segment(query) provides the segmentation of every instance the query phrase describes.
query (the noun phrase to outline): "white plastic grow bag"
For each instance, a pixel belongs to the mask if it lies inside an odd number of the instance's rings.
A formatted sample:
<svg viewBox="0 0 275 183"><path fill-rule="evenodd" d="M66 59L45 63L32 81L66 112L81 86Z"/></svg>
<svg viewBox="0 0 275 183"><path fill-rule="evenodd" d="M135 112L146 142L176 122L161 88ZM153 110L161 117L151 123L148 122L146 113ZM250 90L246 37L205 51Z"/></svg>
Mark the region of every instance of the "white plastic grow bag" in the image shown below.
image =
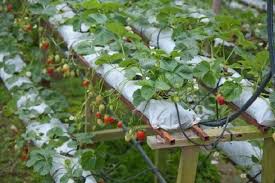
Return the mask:
<svg viewBox="0 0 275 183"><path fill-rule="evenodd" d="M128 81L124 74L123 69L118 67L117 65L109 64L104 64L101 66L96 66L95 63L96 59L100 56L100 53L94 54L84 56L90 66L95 68L97 73L101 74L104 79L114 88L119 91L123 96L131 102L133 101L133 92L140 88L140 86L136 85L134 81ZM144 114L149 120L153 127L157 128L161 128L169 130L179 128L178 124L177 113L174 106L172 102L167 101L163 100L158 103L160 111L164 111L167 113L159 112L155 107L154 102L150 105L143 111L142 104L136 108L144 113ZM73 26L69 25L63 25L58 28L60 34L68 45L68 48L83 40L87 39L87 34L81 33L73 30ZM180 107L179 109L182 117L181 120L182 125L187 128L198 122L198 118L195 113L191 110L187 110ZM167 104L173 108L171 109L167 110ZM108 54L113 54L113 53L110 49ZM163 37L169 37L164 33Z"/></svg>

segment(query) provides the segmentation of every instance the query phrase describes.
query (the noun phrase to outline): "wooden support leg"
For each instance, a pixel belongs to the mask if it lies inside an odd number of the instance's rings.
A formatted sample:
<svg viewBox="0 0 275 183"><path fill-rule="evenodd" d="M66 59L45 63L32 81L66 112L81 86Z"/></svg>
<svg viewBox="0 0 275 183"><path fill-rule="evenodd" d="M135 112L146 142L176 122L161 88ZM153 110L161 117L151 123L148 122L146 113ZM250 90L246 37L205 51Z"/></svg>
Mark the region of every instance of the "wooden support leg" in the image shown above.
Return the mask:
<svg viewBox="0 0 275 183"><path fill-rule="evenodd" d="M212 7L213 10L215 14L218 14L220 12L221 8L221 0L213 0Z"/></svg>
<svg viewBox="0 0 275 183"><path fill-rule="evenodd" d="M163 172L164 171L166 166L167 166L167 161L169 153L168 149L158 149L160 150L156 150L155 153L155 166L161 171L159 172ZM158 180L155 176L154 182L157 183L158 183Z"/></svg>
<svg viewBox="0 0 275 183"><path fill-rule="evenodd" d="M199 149L199 147L195 146L188 146L190 147L186 147L182 148L182 153L181 151L179 166L178 170L177 183L195 183L197 165L198 161Z"/></svg>
<svg viewBox="0 0 275 183"><path fill-rule="evenodd" d="M275 143L273 139L274 138L265 138L264 141L263 157L262 162L262 183L274 183L275 181Z"/></svg>

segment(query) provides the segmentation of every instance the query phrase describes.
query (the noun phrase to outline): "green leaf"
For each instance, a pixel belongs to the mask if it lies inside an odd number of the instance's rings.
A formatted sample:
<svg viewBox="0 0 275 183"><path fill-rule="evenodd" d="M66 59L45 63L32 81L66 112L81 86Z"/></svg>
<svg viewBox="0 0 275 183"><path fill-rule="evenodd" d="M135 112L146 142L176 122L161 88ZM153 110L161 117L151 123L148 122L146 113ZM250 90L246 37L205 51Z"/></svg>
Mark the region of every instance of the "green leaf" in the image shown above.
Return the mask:
<svg viewBox="0 0 275 183"><path fill-rule="evenodd" d="M152 87L147 86L143 86L141 89L141 96L146 100L148 100L152 98L156 92L154 88Z"/></svg>
<svg viewBox="0 0 275 183"><path fill-rule="evenodd" d="M82 169L89 170L95 170L96 166L97 159L96 156L95 152L93 150L89 150L87 151L83 153L82 153L80 162L82 167L84 168Z"/></svg>
<svg viewBox="0 0 275 183"><path fill-rule="evenodd" d="M115 22L111 22L110 24L109 22L106 26L108 30L120 37L123 37L127 32L125 28L122 24Z"/></svg>
<svg viewBox="0 0 275 183"><path fill-rule="evenodd" d="M206 85L211 87L215 87L217 80L216 76L215 78L215 73L212 71L208 71L202 78L202 80Z"/></svg>
<svg viewBox="0 0 275 183"><path fill-rule="evenodd" d="M227 101L232 101L240 96L241 92L242 92L242 88L241 84L233 81L226 81L220 88L219 90L222 95L224 96Z"/></svg>
<svg viewBox="0 0 275 183"><path fill-rule="evenodd" d="M153 80L142 80L138 82L138 85L142 86L153 87L154 87L155 83Z"/></svg>
<svg viewBox="0 0 275 183"><path fill-rule="evenodd" d="M251 159L253 162L259 164L257 163L261 163L260 162L259 158L253 155L252 154Z"/></svg>
<svg viewBox="0 0 275 183"><path fill-rule="evenodd" d="M136 90L133 94L133 103L136 107L137 106L142 102L146 100L142 97L141 93L141 89Z"/></svg>
<svg viewBox="0 0 275 183"><path fill-rule="evenodd" d="M165 77L171 86L176 86L174 85L178 86L182 86L184 82L184 79L178 74L167 72L166 74L165 72Z"/></svg>
<svg viewBox="0 0 275 183"><path fill-rule="evenodd" d="M89 15L89 16L97 22L95 23L102 24L107 23L105 22L109 19L105 16L107 15L101 14L93 14Z"/></svg>
<svg viewBox="0 0 275 183"><path fill-rule="evenodd" d="M202 77L210 71L210 65L207 61L203 61L199 63L199 65L198 63L194 69L194 76L201 78Z"/></svg>
<svg viewBox="0 0 275 183"><path fill-rule="evenodd" d="M63 130L59 127L55 127L51 129L47 132L47 136L52 139L60 137L64 135L64 134Z"/></svg>
<svg viewBox="0 0 275 183"><path fill-rule="evenodd" d="M4 67L4 71L8 74L13 74L15 72L15 68L16 68L14 64L5 64Z"/></svg>
<svg viewBox="0 0 275 183"><path fill-rule="evenodd" d="M55 153L55 151L49 148L44 148L46 149L37 149L33 150L30 154L30 159L27 161L26 165L29 167L33 167L34 171L38 172L41 175L46 175L50 173L52 166L52 160Z"/></svg>
<svg viewBox="0 0 275 183"><path fill-rule="evenodd" d="M95 63L98 65L107 64L113 63L119 60L122 60L124 57L124 55L120 53L116 53L112 55L106 54L102 55L101 57L97 59Z"/></svg>
<svg viewBox="0 0 275 183"><path fill-rule="evenodd" d="M93 43L94 45L105 46L105 45L110 43L114 38L113 34L110 32L104 29L99 29L95 34L95 40L94 38Z"/></svg>
<svg viewBox="0 0 275 183"><path fill-rule="evenodd" d="M101 4L96 0L87 0L81 3L81 7L87 9L97 9L101 7Z"/></svg>
<svg viewBox="0 0 275 183"><path fill-rule="evenodd" d="M160 80L157 80L155 84L155 88L159 90L168 90L172 87L168 86L170 85L165 82Z"/></svg>
<svg viewBox="0 0 275 183"><path fill-rule="evenodd" d="M78 134L74 134L74 135L76 139L79 144L89 144L93 142L92 140L94 136L94 135L86 133L76 133Z"/></svg>
<svg viewBox="0 0 275 183"><path fill-rule="evenodd" d="M119 66L122 67L139 66L138 65L138 61L134 59L126 59L128 60L124 60L119 63Z"/></svg>
<svg viewBox="0 0 275 183"><path fill-rule="evenodd" d="M173 72L176 68L178 65L178 63L174 61L166 62L168 61L161 61L160 64L160 68L167 71Z"/></svg>

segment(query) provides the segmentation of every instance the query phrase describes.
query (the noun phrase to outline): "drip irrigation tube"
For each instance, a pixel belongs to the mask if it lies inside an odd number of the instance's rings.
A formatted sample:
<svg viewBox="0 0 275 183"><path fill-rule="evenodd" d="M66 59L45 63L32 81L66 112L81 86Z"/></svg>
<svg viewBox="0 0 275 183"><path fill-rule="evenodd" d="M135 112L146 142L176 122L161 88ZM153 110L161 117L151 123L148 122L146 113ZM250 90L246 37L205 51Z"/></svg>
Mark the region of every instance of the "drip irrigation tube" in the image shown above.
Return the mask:
<svg viewBox="0 0 275 183"><path fill-rule="evenodd" d="M271 69L268 73L265 78L255 92L243 106L237 111L231 114L226 117L216 120L212 121L202 121L198 123L206 126L217 127L222 126L226 124L228 118L230 123L231 122L237 118L251 106L264 90L267 85L271 79L272 77L274 82L273 83L275 87L275 58L274 47L273 26L273 0L268 0L267 3L267 22L268 38L270 61Z"/></svg>
<svg viewBox="0 0 275 183"><path fill-rule="evenodd" d="M150 168L150 169L152 172L157 178L159 182L160 183L167 183L166 181L161 174L158 168L156 167L155 166L151 160L147 155L146 153L140 144L140 143L137 142L137 140L133 139L131 141L136 148L140 153L142 157L147 164ZM123 131L126 132L127 132L127 128L123 123Z"/></svg>

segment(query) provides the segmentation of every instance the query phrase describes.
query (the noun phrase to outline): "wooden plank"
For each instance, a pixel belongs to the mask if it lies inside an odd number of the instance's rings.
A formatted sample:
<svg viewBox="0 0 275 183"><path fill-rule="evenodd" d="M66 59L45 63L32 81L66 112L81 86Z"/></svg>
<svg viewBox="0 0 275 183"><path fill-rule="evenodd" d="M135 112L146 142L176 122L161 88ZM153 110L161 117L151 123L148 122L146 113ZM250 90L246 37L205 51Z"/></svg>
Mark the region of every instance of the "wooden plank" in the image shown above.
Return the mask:
<svg viewBox="0 0 275 183"><path fill-rule="evenodd" d="M227 141L232 141L230 140L238 141L249 140L263 138L271 137L272 133L271 130L268 131L264 133L260 132L257 128L258 127L253 126L249 125L251 126L241 126L228 128L228 129L224 134L223 138L221 140L222 142ZM182 133L180 132L175 132L172 134L175 139L175 144L171 145L172 144L167 143L158 137L154 136L148 136L147 139L147 143L150 147L151 149L155 149L170 148L179 147L194 146L194 144L184 137ZM223 128L210 128L203 131L209 136L209 141L206 142L202 140L194 133L190 130L186 130L186 134L189 138L198 143L203 144L208 144L211 142L213 142L219 137L223 130Z"/></svg>
<svg viewBox="0 0 275 183"><path fill-rule="evenodd" d="M265 138L264 141L263 155L262 162L262 183L274 183L275 181L275 143L273 139L274 138Z"/></svg>
<svg viewBox="0 0 275 183"><path fill-rule="evenodd" d="M195 146L186 147L182 148L182 153L181 151L179 166L178 170L177 183L193 183L195 182L196 174L198 159L199 151L199 147Z"/></svg>
<svg viewBox="0 0 275 183"><path fill-rule="evenodd" d="M158 149L160 150L156 150L155 153L155 165L160 171L162 173L164 172L166 167L167 167L167 161L169 153L169 150L167 149ZM154 179L154 182L157 183L158 183L158 180L156 176Z"/></svg>
<svg viewBox="0 0 275 183"><path fill-rule="evenodd" d="M120 128L117 128L113 129L109 129L103 130L92 132L92 133L94 136L93 142L106 141L108 141L120 139L124 139L125 134L123 130ZM150 127L147 125L141 125L143 126L138 126L138 128L144 129L146 133L146 134L151 135L155 134L154 133L154 132L151 127Z"/></svg>

